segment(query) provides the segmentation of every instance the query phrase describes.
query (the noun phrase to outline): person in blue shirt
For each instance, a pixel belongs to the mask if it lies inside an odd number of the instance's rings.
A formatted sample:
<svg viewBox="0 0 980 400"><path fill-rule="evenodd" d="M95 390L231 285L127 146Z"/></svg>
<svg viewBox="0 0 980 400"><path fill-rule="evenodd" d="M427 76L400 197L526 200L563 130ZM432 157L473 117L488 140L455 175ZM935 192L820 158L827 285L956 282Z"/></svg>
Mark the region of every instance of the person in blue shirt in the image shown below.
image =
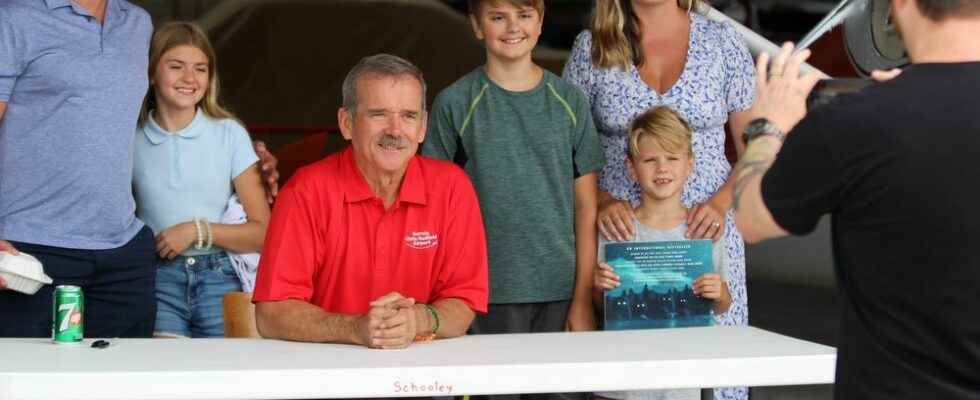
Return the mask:
<svg viewBox="0 0 980 400"><path fill-rule="evenodd" d="M32 296L4 289L6 284L0 280L0 337L50 337L52 292L55 285L78 285L84 289L86 304L86 337L151 337L155 318L155 245L152 231L136 218L132 186L134 132L141 103L147 89L148 48L153 26L149 14L125 0L6 0L0 3L0 251L30 253L39 259L54 282ZM275 192L275 160L262 149L263 167L271 194Z"/></svg>
<svg viewBox="0 0 980 400"><path fill-rule="evenodd" d="M156 336L177 337L223 337L222 300L224 293L243 289L226 250L237 252L255 252L261 249L270 213L257 164L257 158L245 129L218 101L218 81L214 51L206 35L198 26L188 22L170 22L157 29L150 45L150 87L141 112L135 141L133 186L137 204L136 215L155 231L158 260L156 289L157 301ZM219 222L233 193L241 200L247 219L244 224L223 224Z"/></svg>

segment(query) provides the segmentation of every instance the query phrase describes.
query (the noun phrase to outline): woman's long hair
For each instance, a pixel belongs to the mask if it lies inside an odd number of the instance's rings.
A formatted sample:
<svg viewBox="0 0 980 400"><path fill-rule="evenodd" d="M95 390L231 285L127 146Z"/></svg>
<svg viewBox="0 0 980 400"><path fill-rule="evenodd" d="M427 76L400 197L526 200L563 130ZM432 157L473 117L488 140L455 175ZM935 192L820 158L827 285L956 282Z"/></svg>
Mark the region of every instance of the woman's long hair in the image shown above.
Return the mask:
<svg viewBox="0 0 980 400"><path fill-rule="evenodd" d="M631 0L597 0L591 21L592 46L591 53L592 64L600 68L610 68L617 67L626 70L631 65L641 66L644 62L644 57L640 43L640 29L639 22L632 8ZM678 6L691 12L703 12L704 0L677 0Z"/></svg>
<svg viewBox="0 0 980 400"><path fill-rule="evenodd" d="M180 21L173 21L160 26L154 33L151 41L149 58L148 75L152 79L164 54L171 49L184 45L192 46L202 51L208 59L208 70L209 82L204 95L199 105L207 116L217 119L234 118L233 114L218 102L219 83L217 73L216 57L212 46L207 36L199 26L192 22ZM139 127L143 127L148 120L150 111L156 107L156 96L155 89L151 83L145 97L138 120Z"/></svg>

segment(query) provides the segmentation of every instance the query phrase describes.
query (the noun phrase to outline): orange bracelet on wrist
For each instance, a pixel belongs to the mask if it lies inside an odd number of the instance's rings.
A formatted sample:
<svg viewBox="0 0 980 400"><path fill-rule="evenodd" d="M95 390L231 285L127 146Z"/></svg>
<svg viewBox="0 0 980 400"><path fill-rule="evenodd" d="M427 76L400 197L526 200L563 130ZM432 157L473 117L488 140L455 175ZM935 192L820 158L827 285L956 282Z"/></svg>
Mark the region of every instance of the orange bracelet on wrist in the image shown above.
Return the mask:
<svg viewBox="0 0 980 400"><path fill-rule="evenodd" d="M426 334L417 334L414 339L415 342L423 342L430 341L434 340L437 336L437 332L440 326L440 321L437 313L435 309L431 306L427 304L423 303L419 303L428 313L432 317L433 323L433 328L431 332Z"/></svg>
<svg viewBox="0 0 980 400"><path fill-rule="evenodd" d="M417 334L413 340L415 342L427 342L432 341L436 338L436 334L431 332L427 334Z"/></svg>

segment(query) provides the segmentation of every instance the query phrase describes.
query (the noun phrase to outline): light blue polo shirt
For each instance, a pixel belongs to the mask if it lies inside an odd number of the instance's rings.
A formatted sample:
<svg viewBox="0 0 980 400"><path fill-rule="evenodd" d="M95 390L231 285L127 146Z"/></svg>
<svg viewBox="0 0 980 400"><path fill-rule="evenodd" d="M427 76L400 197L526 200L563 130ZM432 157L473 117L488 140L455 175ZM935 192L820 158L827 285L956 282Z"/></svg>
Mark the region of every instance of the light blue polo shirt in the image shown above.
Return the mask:
<svg viewBox="0 0 980 400"><path fill-rule="evenodd" d="M137 202L137 216L148 224L156 234L171 226L203 217L213 223L219 221L233 192L233 180L258 160L247 131L234 119L212 119L199 109L191 123L177 132L169 133L161 128L155 121L152 112L146 124L136 132L133 186ZM182 255L198 255L220 251L217 247L208 252L196 250L192 246Z"/></svg>
<svg viewBox="0 0 980 400"><path fill-rule="evenodd" d="M0 239L75 249L104 249L120 247L133 238L143 225L134 215L135 206L131 190L133 133L142 101L147 89L148 46L152 31L151 17L142 9L122 0L107 0L105 23L101 25L89 13L69 0L0 0L0 100L8 104L0 125Z"/></svg>

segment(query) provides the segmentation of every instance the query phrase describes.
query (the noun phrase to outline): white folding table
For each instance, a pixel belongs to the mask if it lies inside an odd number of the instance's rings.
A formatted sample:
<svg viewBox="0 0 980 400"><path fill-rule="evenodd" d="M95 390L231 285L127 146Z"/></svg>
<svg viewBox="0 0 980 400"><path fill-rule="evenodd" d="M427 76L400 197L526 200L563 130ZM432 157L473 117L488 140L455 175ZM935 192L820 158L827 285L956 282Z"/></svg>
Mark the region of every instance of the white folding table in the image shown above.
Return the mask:
<svg viewBox="0 0 980 400"><path fill-rule="evenodd" d="M643 389L816 384L833 382L836 349L750 327L712 327L637 331L491 335L473 336L415 344L404 350L377 350L355 346L254 339L115 339L107 349L97 349L87 346L57 345L46 339L0 339L0 400L67 399L282 399L432 396L483 394L605 391Z"/></svg>

